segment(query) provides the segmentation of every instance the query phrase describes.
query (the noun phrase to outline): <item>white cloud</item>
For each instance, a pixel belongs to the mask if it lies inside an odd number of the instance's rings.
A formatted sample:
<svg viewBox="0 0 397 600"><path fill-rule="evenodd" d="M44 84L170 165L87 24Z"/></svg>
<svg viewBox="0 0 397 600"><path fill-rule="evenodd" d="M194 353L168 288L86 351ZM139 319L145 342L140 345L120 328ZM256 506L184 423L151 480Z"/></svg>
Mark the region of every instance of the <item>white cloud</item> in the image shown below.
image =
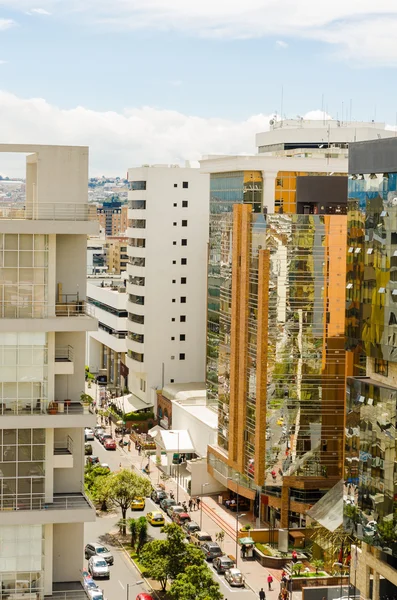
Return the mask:
<svg viewBox="0 0 397 600"><path fill-rule="evenodd" d="M378 0L375 5L373 0L334 0L330 2L315 0L245 0L201 0L197 2L182 0L80 0L41 0L42 10L49 12L55 9L60 16L70 14L78 16L79 23L95 23L99 27L113 28L179 30L186 34L215 37L240 39L264 36L274 37L275 31L282 39L299 38L317 40L335 46L337 55L343 59L375 64L397 65L397 45L394 40L397 21L397 3L392 0ZM33 0L0 0L0 5L15 10L32 10Z"/></svg>
<svg viewBox="0 0 397 600"><path fill-rule="evenodd" d="M1 19L0 17L0 31L6 30L16 25L15 21L11 19Z"/></svg>
<svg viewBox="0 0 397 600"><path fill-rule="evenodd" d="M4 60L0 60L0 65L3 65L8 63L8 61Z"/></svg>
<svg viewBox="0 0 397 600"><path fill-rule="evenodd" d="M30 13L33 13L41 15L48 16L52 14L48 11L42 8L32 8L30 11Z"/></svg>
<svg viewBox="0 0 397 600"><path fill-rule="evenodd" d="M280 48L284 49L288 48L289 45L285 41L279 40L276 41L276 46L280 47Z"/></svg>

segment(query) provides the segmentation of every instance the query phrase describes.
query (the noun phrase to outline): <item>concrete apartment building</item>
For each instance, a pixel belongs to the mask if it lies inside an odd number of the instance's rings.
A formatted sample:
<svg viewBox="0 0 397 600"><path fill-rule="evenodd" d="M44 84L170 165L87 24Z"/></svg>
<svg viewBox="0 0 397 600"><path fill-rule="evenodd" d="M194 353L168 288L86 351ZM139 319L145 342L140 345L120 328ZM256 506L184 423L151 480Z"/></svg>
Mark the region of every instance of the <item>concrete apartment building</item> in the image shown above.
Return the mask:
<svg viewBox="0 0 397 600"><path fill-rule="evenodd" d="M108 201L104 201L102 205L98 206L96 210L96 219L99 223L101 228L105 231L106 236L117 236L124 235L127 229L128 213L128 209L127 205L123 205L120 201L113 199Z"/></svg>
<svg viewBox="0 0 397 600"><path fill-rule="evenodd" d="M206 273L208 230L208 176L202 175L198 169L163 165L129 169L128 176L130 184L128 218L129 255L127 288L128 296L128 351L127 364L129 368L128 386L131 392L142 400L154 405L156 401L155 389L162 389L166 383L203 381L205 370Z"/></svg>
<svg viewBox="0 0 397 600"><path fill-rule="evenodd" d="M62 587L61 582L79 581L83 564L84 522L95 520L95 510L84 494L83 481L84 451L84 427L95 425L95 415L79 400L84 385L85 343L86 332L97 328L97 323L86 311L86 234L94 234L97 226L88 220L87 194L88 172L88 148L24 145L0 145L0 152L20 153L23 160L26 154L26 200L24 210L14 213L12 207L3 207L0 222L0 307L1 313L0 334L0 443L1 447L0 516L0 587L10 597L43 597Z"/></svg>
<svg viewBox="0 0 397 600"><path fill-rule="evenodd" d="M346 232L347 156L349 142L366 136L387 137L391 134L375 124L340 124L300 121L274 124L269 132L256 136L260 152L257 156L212 157L201 162L201 171L210 174L210 231L208 277L207 361L207 402L218 414L218 441L208 451L208 469L210 474L225 486L252 500L260 495L260 517L275 527L305 526L307 510L341 478L343 469L343 432L345 389L344 325Z"/></svg>
<svg viewBox="0 0 397 600"><path fill-rule="evenodd" d="M362 598L376 600L386 597L394 597L397 592L397 544L396 523L397 491L396 468L397 461L396 438L397 403L397 154L397 139L379 140L352 145L349 158L348 235L346 294L346 334L350 377L347 381L344 482L344 528L357 543L352 548L351 583L357 587Z"/></svg>
<svg viewBox="0 0 397 600"><path fill-rule="evenodd" d="M128 258L127 249L128 241L128 237L120 237L110 236L106 238L107 262L108 272L115 275L119 275L127 270Z"/></svg>

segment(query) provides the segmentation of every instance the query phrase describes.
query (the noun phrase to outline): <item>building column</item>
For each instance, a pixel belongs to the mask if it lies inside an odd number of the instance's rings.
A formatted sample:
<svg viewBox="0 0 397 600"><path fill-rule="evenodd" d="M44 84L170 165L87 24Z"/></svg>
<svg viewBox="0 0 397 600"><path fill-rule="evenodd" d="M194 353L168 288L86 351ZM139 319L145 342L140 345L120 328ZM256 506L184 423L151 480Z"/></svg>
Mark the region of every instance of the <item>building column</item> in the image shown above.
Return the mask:
<svg viewBox="0 0 397 600"><path fill-rule="evenodd" d="M373 589L372 600L379 600L380 596L380 576L378 572L374 570L373 573Z"/></svg>
<svg viewBox="0 0 397 600"><path fill-rule="evenodd" d="M281 491L281 510L280 527L283 529L289 529L289 487L284 484Z"/></svg>
<svg viewBox="0 0 397 600"><path fill-rule="evenodd" d="M263 183L263 207L266 208L268 213L273 213L274 211L275 186L275 181L277 176L277 172L272 172L262 171Z"/></svg>
<svg viewBox="0 0 397 600"><path fill-rule="evenodd" d="M45 503L53 503L54 483L54 468L53 464L54 456L54 429L46 429L45 432Z"/></svg>
<svg viewBox="0 0 397 600"><path fill-rule="evenodd" d="M44 528L44 596L52 595L53 591L53 524L47 524L43 526Z"/></svg>
<svg viewBox="0 0 397 600"><path fill-rule="evenodd" d="M108 347L106 347L107 361L107 379L108 383L110 381L111 363L111 349Z"/></svg>

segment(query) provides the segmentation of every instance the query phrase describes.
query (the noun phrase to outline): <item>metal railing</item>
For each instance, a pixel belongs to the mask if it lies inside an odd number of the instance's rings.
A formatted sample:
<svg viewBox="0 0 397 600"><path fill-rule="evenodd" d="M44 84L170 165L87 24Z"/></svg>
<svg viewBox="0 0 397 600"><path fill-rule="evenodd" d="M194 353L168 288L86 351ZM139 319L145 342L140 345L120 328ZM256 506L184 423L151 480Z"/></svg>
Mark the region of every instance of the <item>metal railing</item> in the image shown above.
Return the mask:
<svg viewBox="0 0 397 600"><path fill-rule="evenodd" d="M23 206L18 206L14 204L0 205L0 219L15 220L38 220L61 221L89 221L89 215L88 204L82 203L54 203L33 202Z"/></svg>
<svg viewBox="0 0 397 600"><path fill-rule="evenodd" d="M92 504L86 496L82 493L77 493L73 494L54 494L52 503L45 500L44 494L21 494L11 497L4 496L0 497L0 511L18 511L45 510L73 510L90 509L94 508Z"/></svg>
<svg viewBox="0 0 397 600"><path fill-rule="evenodd" d="M79 401L74 402L64 401L49 401L48 399L26 400L5 399L4 398L0 400L0 416L10 416L21 415L25 416L30 415L56 414L61 415L73 415L88 414L93 412L91 405L85 404Z"/></svg>
<svg viewBox="0 0 397 600"><path fill-rule="evenodd" d="M0 304L0 318L40 318L63 317L82 317L89 316L94 317L94 311L91 305L82 300L80 301L61 303L56 303L56 305L51 305L45 302L34 302L26 301L4 302Z"/></svg>
<svg viewBox="0 0 397 600"><path fill-rule="evenodd" d="M74 350L72 346L68 345L69 346L60 347L56 347L55 350L55 361L64 362L73 362L74 354Z"/></svg>
<svg viewBox="0 0 397 600"><path fill-rule="evenodd" d="M59 441L55 441L54 444L54 453L57 454L73 454L73 442L72 438L68 435L65 440Z"/></svg>

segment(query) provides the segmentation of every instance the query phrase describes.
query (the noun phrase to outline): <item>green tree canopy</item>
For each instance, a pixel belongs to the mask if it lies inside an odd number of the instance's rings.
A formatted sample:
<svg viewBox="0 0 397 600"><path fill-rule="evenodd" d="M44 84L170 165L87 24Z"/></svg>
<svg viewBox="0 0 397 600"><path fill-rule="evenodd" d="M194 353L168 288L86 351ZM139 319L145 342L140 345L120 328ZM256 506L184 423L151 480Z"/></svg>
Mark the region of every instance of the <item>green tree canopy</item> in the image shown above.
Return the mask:
<svg viewBox="0 0 397 600"><path fill-rule="evenodd" d="M175 581L173 581L169 594L175 600L222 600L224 597L220 590L219 584L213 580L212 574L207 565L204 564L200 565L194 565L186 567L185 572L178 575Z"/></svg>
<svg viewBox="0 0 397 600"><path fill-rule="evenodd" d="M164 526L163 530L166 534L167 538L164 540L155 540L148 543L143 547L140 557L140 562L147 570L150 577L161 584L163 591L165 591L168 580L175 580L181 572L182 574L188 566L193 565L199 566L204 565L204 556L201 550L193 545L185 542L185 537L181 528L173 522Z"/></svg>
<svg viewBox="0 0 397 600"><path fill-rule="evenodd" d="M126 520L127 511L130 506L133 499L139 496L144 497L149 495L151 490L151 484L148 479L132 471L123 468L121 471L111 473L105 478L100 478L98 485L98 491L110 505L121 509L122 519ZM123 535L126 535L126 524L123 528Z"/></svg>

